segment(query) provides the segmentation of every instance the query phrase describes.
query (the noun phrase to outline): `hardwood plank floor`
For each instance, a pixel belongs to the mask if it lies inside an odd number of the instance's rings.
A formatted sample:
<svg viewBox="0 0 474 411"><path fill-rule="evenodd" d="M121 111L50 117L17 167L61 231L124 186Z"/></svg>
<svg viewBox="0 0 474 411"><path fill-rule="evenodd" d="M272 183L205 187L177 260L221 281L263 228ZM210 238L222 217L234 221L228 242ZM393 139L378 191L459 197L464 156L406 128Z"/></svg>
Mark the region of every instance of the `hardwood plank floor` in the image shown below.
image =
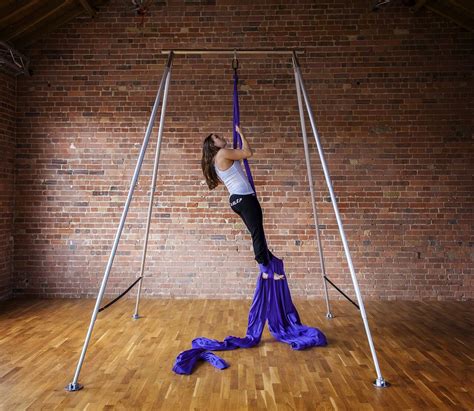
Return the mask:
<svg viewBox="0 0 474 411"><path fill-rule="evenodd" d="M68 409L219 410L259 409L300 410L474 410L474 369L473 302L366 302L366 308L383 375L393 385L386 390L372 387L375 373L359 313L351 304L340 300L333 303L335 319L326 320L324 301L295 301L303 322L320 328L328 337L329 346L294 352L289 346L275 341L266 329L259 347L218 353L230 364L230 368L220 371L203 362L191 376L178 376L170 370L179 351L190 348L192 339L199 336L221 339L228 335L244 336L250 300L143 300L140 312L144 317L137 321L131 320L135 301L127 298L99 314L79 380L86 387L77 393L66 392L64 388L72 379L89 323L94 300L10 300L0 304L0 410Z"/></svg>

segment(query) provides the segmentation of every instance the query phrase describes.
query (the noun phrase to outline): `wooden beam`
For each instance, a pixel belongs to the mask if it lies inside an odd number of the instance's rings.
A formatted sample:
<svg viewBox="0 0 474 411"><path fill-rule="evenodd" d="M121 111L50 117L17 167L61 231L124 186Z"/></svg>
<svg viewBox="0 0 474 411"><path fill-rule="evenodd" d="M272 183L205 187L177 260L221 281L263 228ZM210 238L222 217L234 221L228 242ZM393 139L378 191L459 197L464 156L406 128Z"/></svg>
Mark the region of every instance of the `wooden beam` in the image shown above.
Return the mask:
<svg viewBox="0 0 474 411"><path fill-rule="evenodd" d="M0 14L2 15L9 14L16 10L18 8L28 7L31 2L32 4L33 0L4 0L0 2Z"/></svg>
<svg viewBox="0 0 474 411"><path fill-rule="evenodd" d="M22 34L31 30L36 26L48 21L67 7L70 7L74 0L62 0L53 2L51 1L46 2L42 7L35 12L35 17L28 16L17 25L11 26L0 32L0 39L4 41L14 41L14 39L20 37Z"/></svg>
<svg viewBox="0 0 474 411"><path fill-rule="evenodd" d="M37 7L41 0L20 0L16 1L12 0L0 7L0 26L2 26L6 23L10 25L11 24L19 20L28 14L31 14L31 9Z"/></svg>
<svg viewBox="0 0 474 411"><path fill-rule="evenodd" d="M416 13L424 6L425 6L428 1L429 0L417 0L415 5L412 9L414 13Z"/></svg>
<svg viewBox="0 0 474 411"><path fill-rule="evenodd" d="M470 31L474 31L474 20L468 13L468 12L454 6L447 1L432 0L426 7L434 12L439 14L451 20L457 24L461 26Z"/></svg>
<svg viewBox="0 0 474 411"><path fill-rule="evenodd" d="M31 32L25 33L20 37L16 38L14 42L17 49L22 49L33 44L48 34L54 31L60 27L84 13L83 9L79 7L76 7L61 14L55 18L49 20L43 24L35 27Z"/></svg>
<svg viewBox="0 0 474 411"><path fill-rule="evenodd" d="M92 7L88 1L89 0L79 0L79 1L82 6L86 11L89 15L91 17L95 17L96 14L96 10Z"/></svg>
<svg viewBox="0 0 474 411"><path fill-rule="evenodd" d="M474 17L474 2L471 0L445 0L445 2L449 3L451 6L459 10L468 14L472 17Z"/></svg>

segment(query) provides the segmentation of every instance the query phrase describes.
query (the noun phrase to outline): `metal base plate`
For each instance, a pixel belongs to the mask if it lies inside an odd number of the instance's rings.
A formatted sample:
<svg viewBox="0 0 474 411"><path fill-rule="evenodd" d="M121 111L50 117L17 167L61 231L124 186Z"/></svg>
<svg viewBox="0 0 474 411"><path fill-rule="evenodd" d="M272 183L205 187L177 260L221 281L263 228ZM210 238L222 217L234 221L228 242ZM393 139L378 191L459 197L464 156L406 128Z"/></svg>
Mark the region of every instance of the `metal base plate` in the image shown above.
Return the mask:
<svg viewBox="0 0 474 411"><path fill-rule="evenodd" d="M140 318L141 318L141 316L137 314L135 314L131 317L136 320Z"/></svg>
<svg viewBox="0 0 474 411"><path fill-rule="evenodd" d="M382 378L377 378L373 383L373 385L377 388L385 388L390 387L391 384L387 381L386 381Z"/></svg>
<svg viewBox="0 0 474 411"><path fill-rule="evenodd" d="M327 318L330 319L334 318L334 315L330 312L329 311L326 315Z"/></svg>
<svg viewBox="0 0 474 411"><path fill-rule="evenodd" d="M65 388L66 391L70 391L70 392L74 391L78 391L82 389L83 387L84 386L78 383L69 383Z"/></svg>

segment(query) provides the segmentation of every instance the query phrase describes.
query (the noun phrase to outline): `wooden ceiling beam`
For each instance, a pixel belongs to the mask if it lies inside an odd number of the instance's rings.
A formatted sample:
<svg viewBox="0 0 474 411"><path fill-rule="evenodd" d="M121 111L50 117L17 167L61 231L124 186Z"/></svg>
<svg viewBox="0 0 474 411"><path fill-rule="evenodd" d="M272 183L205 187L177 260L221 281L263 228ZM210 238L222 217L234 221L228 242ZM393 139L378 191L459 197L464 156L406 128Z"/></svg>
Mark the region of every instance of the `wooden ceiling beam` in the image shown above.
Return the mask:
<svg viewBox="0 0 474 411"><path fill-rule="evenodd" d="M31 14L31 9L37 7L41 0L20 0L16 1L12 0L0 7L0 26L2 26L6 23L10 24L19 20L26 15Z"/></svg>
<svg viewBox="0 0 474 411"><path fill-rule="evenodd" d="M49 20L35 27L31 32L25 33L20 37L19 36L14 42L17 49L23 49L28 46L36 42L41 38L61 27L66 24L70 21L85 13L81 7L77 7L66 11L66 12L59 15L55 18Z"/></svg>
<svg viewBox="0 0 474 411"><path fill-rule="evenodd" d="M472 15L474 15L474 2L471 1L473 0L447 0L449 3L456 7L464 10Z"/></svg>
<svg viewBox="0 0 474 411"><path fill-rule="evenodd" d="M49 1L43 4L43 6L35 12L34 17L30 16L22 20L19 24L11 25L4 30L0 32L0 40L7 41L13 41L24 33L32 30L36 26L40 25L44 22L46 22L66 8L71 6L73 4L73 0L62 0L60 1Z"/></svg>
<svg viewBox="0 0 474 411"><path fill-rule="evenodd" d="M4 0L0 2L0 13L1 15L10 14L19 8L28 7L30 3L34 0Z"/></svg>
<svg viewBox="0 0 474 411"><path fill-rule="evenodd" d="M474 31L474 2L471 0L418 0L412 9L415 14L424 7L442 16L471 31Z"/></svg>
<svg viewBox="0 0 474 411"><path fill-rule="evenodd" d="M459 25L470 31L474 31L474 20L473 16L469 14L469 10L464 10L460 8L453 6L452 2L445 0L432 0L425 6L434 12L439 14L453 21Z"/></svg>
<svg viewBox="0 0 474 411"><path fill-rule="evenodd" d="M95 17L96 13L96 11L90 4L88 0L79 0L80 3L84 9L89 15L91 17Z"/></svg>
<svg viewBox="0 0 474 411"><path fill-rule="evenodd" d="M417 0L415 5L414 5L412 9L414 13L416 13L424 6L425 6L428 1L429 0Z"/></svg>

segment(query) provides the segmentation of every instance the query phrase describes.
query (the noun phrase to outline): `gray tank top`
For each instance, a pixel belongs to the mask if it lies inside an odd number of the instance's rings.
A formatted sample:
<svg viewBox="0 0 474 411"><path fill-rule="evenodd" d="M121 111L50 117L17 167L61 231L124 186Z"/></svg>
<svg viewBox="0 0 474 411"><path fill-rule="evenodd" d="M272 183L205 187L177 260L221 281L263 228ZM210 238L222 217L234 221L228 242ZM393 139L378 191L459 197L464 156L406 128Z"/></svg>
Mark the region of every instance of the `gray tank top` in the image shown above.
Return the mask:
<svg viewBox="0 0 474 411"><path fill-rule="evenodd" d="M234 194L238 194L242 195L255 193L254 192L243 169L242 168L239 160L235 160L231 166L226 170L221 170L214 164L215 169L217 174L220 179L225 185L229 191L230 195Z"/></svg>

